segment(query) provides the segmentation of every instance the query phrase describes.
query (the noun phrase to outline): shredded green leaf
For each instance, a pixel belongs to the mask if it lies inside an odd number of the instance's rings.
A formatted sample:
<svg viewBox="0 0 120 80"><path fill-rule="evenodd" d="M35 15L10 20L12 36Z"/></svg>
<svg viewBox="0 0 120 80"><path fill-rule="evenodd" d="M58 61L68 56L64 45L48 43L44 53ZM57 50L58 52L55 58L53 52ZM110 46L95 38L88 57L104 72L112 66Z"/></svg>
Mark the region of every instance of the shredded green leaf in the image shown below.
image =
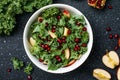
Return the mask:
<svg viewBox="0 0 120 80"><path fill-rule="evenodd" d="M24 65L23 61L20 60L14 57L11 58L13 65L14 69L16 70L20 70Z"/></svg>

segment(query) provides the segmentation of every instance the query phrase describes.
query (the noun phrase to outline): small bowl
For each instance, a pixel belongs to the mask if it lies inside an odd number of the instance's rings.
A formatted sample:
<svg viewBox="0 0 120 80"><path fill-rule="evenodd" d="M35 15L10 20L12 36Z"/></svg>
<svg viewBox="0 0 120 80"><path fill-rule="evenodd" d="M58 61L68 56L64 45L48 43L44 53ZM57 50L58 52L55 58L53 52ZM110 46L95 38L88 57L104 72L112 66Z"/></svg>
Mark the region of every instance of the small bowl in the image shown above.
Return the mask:
<svg viewBox="0 0 120 80"><path fill-rule="evenodd" d="M33 63L39 68L47 72L54 73L66 73L71 71L77 68L83 64L88 57L92 48L93 42L93 33L90 25L87 19L80 11L73 7L65 4L52 4L41 8L34 13L30 18L27 23L24 30L23 38L23 42L25 50L28 56ZM48 70L48 66L47 65L43 65L43 63L40 63L37 58L32 55L30 51L30 47L29 38L30 37L29 32L31 24L34 22L42 11L48 8L49 8L52 7L56 7L62 9L66 9L71 12L79 15L83 15L87 24L87 30L89 34L89 38L88 47L87 45L88 49L86 53L82 55L82 57L73 64L71 66L60 68L59 69L54 71L50 70Z"/></svg>

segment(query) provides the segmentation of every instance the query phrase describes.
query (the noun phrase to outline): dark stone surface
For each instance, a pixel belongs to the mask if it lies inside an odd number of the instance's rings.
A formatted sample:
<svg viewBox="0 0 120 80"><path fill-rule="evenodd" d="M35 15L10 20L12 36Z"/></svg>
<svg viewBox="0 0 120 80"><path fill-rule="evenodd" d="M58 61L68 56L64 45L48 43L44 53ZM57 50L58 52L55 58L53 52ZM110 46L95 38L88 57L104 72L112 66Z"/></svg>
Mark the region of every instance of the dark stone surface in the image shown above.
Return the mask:
<svg viewBox="0 0 120 80"><path fill-rule="evenodd" d="M39 69L34 65L34 70L32 74L33 80L95 80L92 75L92 72L94 68L102 68L110 72L112 76L112 80L117 80L116 77L117 68L113 70L110 69L104 66L101 60L103 55L105 54L105 51L106 49L113 50L116 44L117 44L117 40L113 39L111 41L108 37L109 34L113 34L118 33L120 36L120 1L118 0L107 0L107 4L105 8L101 10L98 10L88 6L87 1L88 0L54 0L54 3L61 3L68 4L80 10L88 19L92 27L94 35L94 43L93 48L89 57L85 63L81 66L75 70L71 72L64 74L51 74L43 71ZM33 13L25 13L21 15L17 15L17 24L15 29L11 36L8 36L0 37L0 80L27 80L27 75L22 71L24 70L19 71L13 70L13 68L12 64L10 60L11 57L16 57L23 61L27 63L30 62L25 52L23 45L23 33L24 27L27 21L32 14ZM109 25L112 29L112 31L110 32L106 32L105 28L108 27ZM7 68L12 68L12 72L10 73L7 72ZM107 7L108 5L112 5L113 7L113 9L108 9ZM120 49L117 51L120 57Z"/></svg>

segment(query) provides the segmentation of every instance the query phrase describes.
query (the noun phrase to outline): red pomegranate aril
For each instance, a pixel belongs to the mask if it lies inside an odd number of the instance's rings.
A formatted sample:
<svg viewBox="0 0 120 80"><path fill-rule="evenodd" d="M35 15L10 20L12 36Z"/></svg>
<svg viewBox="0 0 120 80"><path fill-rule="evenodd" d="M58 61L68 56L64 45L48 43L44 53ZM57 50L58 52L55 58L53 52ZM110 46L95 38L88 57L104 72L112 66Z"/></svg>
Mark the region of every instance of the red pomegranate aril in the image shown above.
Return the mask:
<svg viewBox="0 0 120 80"><path fill-rule="evenodd" d="M57 55L56 57L55 55L56 60L60 58L61 57Z"/></svg>
<svg viewBox="0 0 120 80"><path fill-rule="evenodd" d="M68 33L69 36L71 34L71 30L69 29L67 33Z"/></svg>
<svg viewBox="0 0 120 80"><path fill-rule="evenodd" d="M94 4L97 0L89 0L90 5L91 4Z"/></svg>
<svg viewBox="0 0 120 80"><path fill-rule="evenodd" d="M77 48L80 47L78 44L74 46Z"/></svg>
<svg viewBox="0 0 120 80"><path fill-rule="evenodd" d="M76 25L79 26L82 24L80 22L76 22Z"/></svg>
<svg viewBox="0 0 120 80"><path fill-rule="evenodd" d="M61 39L58 39L57 42L61 44L62 43Z"/></svg>
<svg viewBox="0 0 120 80"><path fill-rule="evenodd" d="M44 45L46 49L47 48L50 47L46 44Z"/></svg>
<svg viewBox="0 0 120 80"><path fill-rule="evenodd" d="M64 43L66 43L66 40L64 39L61 41Z"/></svg>
<svg viewBox="0 0 120 80"><path fill-rule="evenodd" d="M84 31L87 31L87 28L85 27L84 26L82 30Z"/></svg>
<svg viewBox="0 0 120 80"><path fill-rule="evenodd" d="M27 78L29 79L27 80L32 80L32 78L29 74Z"/></svg>
<svg viewBox="0 0 120 80"><path fill-rule="evenodd" d="M116 34L115 33L114 38L118 39L120 37L118 36L120 35Z"/></svg>
<svg viewBox="0 0 120 80"><path fill-rule="evenodd" d="M74 50L77 51L79 49L76 47L74 47Z"/></svg>
<svg viewBox="0 0 120 80"><path fill-rule="evenodd" d="M43 22L43 18L41 17L39 17L38 20L39 22Z"/></svg>
<svg viewBox="0 0 120 80"><path fill-rule="evenodd" d="M113 39L113 35L111 34L109 34L109 39Z"/></svg>
<svg viewBox="0 0 120 80"><path fill-rule="evenodd" d="M77 50L80 50L80 47L77 47Z"/></svg>
<svg viewBox="0 0 120 80"><path fill-rule="evenodd" d="M59 16L61 15L57 16L57 19L60 20L61 16Z"/></svg>
<svg viewBox="0 0 120 80"><path fill-rule="evenodd" d="M62 54L63 53L66 51L62 50Z"/></svg>
<svg viewBox="0 0 120 80"><path fill-rule="evenodd" d="M40 47L45 48L45 45L43 44L40 45L42 46Z"/></svg>
<svg viewBox="0 0 120 80"><path fill-rule="evenodd" d="M79 38L75 38L75 40L73 40L77 43L81 41L80 40Z"/></svg>
<svg viewBox="0 0 120 80"><path fill-rule="evenodd" d="M112 28L108 27L107 26L106 31L111 31L111 29Z"/></svg>
<svg viewBox="0 0 120 80"><path fill-rule="evenodd" d="M84 43L83 42L82 47L87 47L87 45L88 44Z"/></svg>
<svg viewBox="0 0 120 80"><path fill-rule="evenodd" d="M8 67L7 72L11 72L12 70L13 69L9 68Z"/></svg>
<svg viewBox="0 0 120 80"><path fill-rule="evenodd" d="M43 62L44 60L40 58L39 61L39 62Z"/></svg>
<svg viewBox="0 0 120 80"><path fill-rule="evenodd" d="M110 5L107 7L110 9L114 8Z"/></svg>
<svg viewBox="0 0 120 80"><path fill-rule="evenodd" d="M50 51L50 47L49 48L48 46L47 51Z"/></svg>
<svg viewBox="0 0 120 80"><path fill-rule="evenodd" d="M67 38L64 36L63 35L62 40L65 40Z"/></svg>
<svg viewBox="0 0 120 80"><path fill-rule="evenodd" d="M55 33L57 31L54 29L52 29L52 32Z"/></svg>
<svg viewBox="0 0 120 80"><path fill-rule="evenodd" d="M45 25L47 28L49 24L46 22Z"/></svg>
<svg viewBox="0 0 120 80"><path fill-rule="evenodd" d="M56 26L54 25L53 24L52 29L56 29Z"/></svg>
<svg viewBox="0 0 120 80"><path fill-rule="evenodd" d="M62 61L61 58L58 58L57 61L60 62Z"/></svg>

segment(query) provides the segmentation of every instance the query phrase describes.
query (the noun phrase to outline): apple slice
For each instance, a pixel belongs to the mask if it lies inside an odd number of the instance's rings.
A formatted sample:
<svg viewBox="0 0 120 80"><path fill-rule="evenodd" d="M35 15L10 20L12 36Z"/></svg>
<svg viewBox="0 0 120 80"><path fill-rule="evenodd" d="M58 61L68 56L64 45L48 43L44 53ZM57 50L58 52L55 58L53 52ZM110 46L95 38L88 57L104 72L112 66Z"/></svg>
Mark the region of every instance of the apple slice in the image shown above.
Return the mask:
<svg viewBox="0 0 120 80"><path fill-rule="evenodd" d="M119 59L118 54L114 51L110 51L109 53L103 56L102 61L104 64L106 66L112 69L113 69L117 66L119 65Z"/></svg>
<svg viewBox="0 0 120 80"><path fill-rule="evenodd" d="M65 48L65 58L68 59L70 58L70 51L68 47L66 50Z"/></svg>
<svg viewBox="0 0 120 80"><path fill-rule="evenodd" d="M49 31L48 32L52 38L57 38L57 37L53 32Z"/></svg>
<svg viewBox="0 0 120 80"><path fill-rule="evenodd" d="M33 47L34 46L36 42L31 36L30 38L30 43Z"/></svg>
<svg viewBox="0 0 120 80"><path fill-rule="evenodd" d="M65 27L64 28L64 32L63 36L67 36L68 35L68 31L69 29Z"/></svg>
<svg viewBox="0 0 120 80"><path fill-rule="evenodd" d="M64 10L63 13L63 15L67 16L69 19L70 15L70 14L68 10Z"/></svg>
<svg viewBox="0 0 120 80"><path fill-rule="evenodd" d="M111 78L110 72L109 74L106 70L100 69L94 69L93 71L93 75L96 79L101 80L110 80Z"/></svg>
<svg viewBox="0 0 120 80"><path fill-rule="evenodd" d="M120 80L120 67L119 67L117 72L117 76L118 80Z"/></svg>
<svg viewBox="0 0 120 80"><path fill-rule="evenodd" d="M76 59L74 59L70 61L65 67L66 67L70 66L76 62Z"/></svg>

